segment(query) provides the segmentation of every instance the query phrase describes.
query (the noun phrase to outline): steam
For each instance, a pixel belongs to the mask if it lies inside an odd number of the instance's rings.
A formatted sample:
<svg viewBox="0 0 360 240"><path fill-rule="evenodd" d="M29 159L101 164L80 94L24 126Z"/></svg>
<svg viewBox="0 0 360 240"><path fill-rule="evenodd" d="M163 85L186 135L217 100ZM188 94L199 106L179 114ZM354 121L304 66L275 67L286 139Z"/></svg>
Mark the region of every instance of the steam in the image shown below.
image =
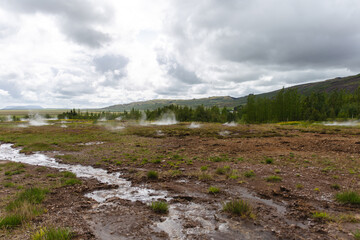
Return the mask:
<svg viewBox="0 0 360 240"><path fill-rule="evenodd" d="M36 115L31 116L29 121L29 125L34 126L41 126L48 125L48 124L43 117L38 114L34 114Z"/></svg>
<svg viewBox="0 0 360 240"><path fill-rule="evenodd" d="M223 124L224 126L235 127L237 126L237 122L236 124L233 120L232 122L227 122Z"/></svg>
<svg viewBox="0 0 360 240"><path fill-rule="evenodd" d="M175 114L173 112L169 112L164 114L163 114L161 118L157 121L156 121L151 124L158 125L171 125L176 124L178 123L176 119Z"/></svg>
<svg viewBox="0 0 360 240"><path fill-rule="evenodd" d="M328 126L358 126L360 123L358 120L356 121L352 121L336 122L338 121L330 122L324 122L323 125Z"/></svg>
<svg viewBox="0 0 360 240"><path fill-rule="evenodd" d="M141 126L147 126L148 124L147 120L146 122L146 117L147 117L145 112L141 112L141 117L139 123Z"/></svg>
<svg viewBox="0 0 360 240"><path fill-rule="evenodd" d="M226 130L224 131L220 131L219 134L221 136L227 136L231 134L231 132Z"/></svg>
<svg viewBox="0 0 360 240"><path fill-rule="evenodd" d="M115 119L115 120L120 121L122 120L122 117L120 116L116 118Z"/></svg>
<svg viewBox="0 0 360 240"><path fill-rule="evenodd" d="M164 136L165 134L160 130L156 130L156 135L159 136Z"/></svg>
<svg viewBox="0 0 360 240"><path fill-rule="evenodd" d="M201 124L196 123L193 122L187 127L191 129L197 128L200 128L201 126Z"/></svg>

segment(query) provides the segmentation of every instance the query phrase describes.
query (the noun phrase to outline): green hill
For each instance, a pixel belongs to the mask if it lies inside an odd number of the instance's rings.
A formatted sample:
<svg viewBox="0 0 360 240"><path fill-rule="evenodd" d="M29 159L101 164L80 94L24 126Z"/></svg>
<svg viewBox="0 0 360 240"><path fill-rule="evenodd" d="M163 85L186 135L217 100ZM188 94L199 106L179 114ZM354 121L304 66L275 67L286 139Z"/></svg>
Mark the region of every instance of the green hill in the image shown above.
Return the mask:
<svg viewBox="0 0 360 240"><path fill-rule="evenodd" d="M220 107L228 107L232 108L246 103L247 96L236 98L228 96L218 96L214 97L195 99L183 100L161 99L137 102L134 102L126 104L120 104L111 106L101 109L105 111L128 111L132 109L144 110L148 109L152 110L161 107L173 104L176 105L195 107L199 105L203 105L206 107L210 107L216 105ZM305 95L309 95L313 92L330 92L336 90L343 90L353 92L360 86L360 74L352 76L344 77L338 77L333 79L317 82L298 85L289 87L289 89L297 88L298 92ZM256 96L261 97L265 97L270 98L276 95L279 90L270 92L256 95Z"/></svg>

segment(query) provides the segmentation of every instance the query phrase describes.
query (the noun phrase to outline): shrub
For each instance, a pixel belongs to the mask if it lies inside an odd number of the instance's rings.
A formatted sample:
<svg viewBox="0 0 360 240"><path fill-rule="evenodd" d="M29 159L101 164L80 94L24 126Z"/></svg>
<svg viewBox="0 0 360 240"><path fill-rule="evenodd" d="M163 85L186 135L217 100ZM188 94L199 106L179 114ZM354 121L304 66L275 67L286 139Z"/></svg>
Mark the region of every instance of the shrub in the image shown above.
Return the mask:
<svg viewBox="0 0 360 240"><path fill-rule="evenodd" d="M150 206L153 211L157 213L167 213L168 211L168 204L166 202L160 201L155 201L157 202L152 202Z"/></svg>
<svg viewBox="0 0 360 240"><path fill-rule="evenodd" d="M72 234L70 230L66 228L56 228L52 227L48 228L44 227L45 228L42 228L38 231L32 236L32 240L69 240L72 238Z"/></svg>
<svg viewBox="0 0 360 240"><path fill-rule="evenodd" d="M214 186L210 186L208 190L208 193L212 194L216 194L220 192L220 189L219 188Z"/></svg>
<svg viewBox="0 0 360 240"><path fill-rule="evenodd" d="M355 204L360 205L360 196L357 192L351 191L345 191L347 192L337 193L335 197L338 202L343 203Z"/></svg>
<svg viewBox="0 0 360 240"><path fill-rule="evenodd" d="M271 182L277 182L282 181L282 178L278 176L274 175L268 177L267 176L266 181Z"/></svg>
<svg viewBox="0 0 360 240"><path fill-rule="evenodd" d="M233 214L247 217L251 217L252 216L252 212L250 204L249 204L245 201L241 199L236 199L238 200L233 200L223 204L223 211L225 211Z"/></svg>
<svg viewBox="0 0 360 240"><path fill-rule="evenodd" d="M250 178L255 176L255 174L253 170L248 170L250 171L246 171L244 174L245 177Z"/></svg>
<svg viewBox="0 0 360 240"><path fill-rule="evenodd" d="M147 173L147 177L150 179L158 179L158 172L154 171L148 171Z"/></svg>

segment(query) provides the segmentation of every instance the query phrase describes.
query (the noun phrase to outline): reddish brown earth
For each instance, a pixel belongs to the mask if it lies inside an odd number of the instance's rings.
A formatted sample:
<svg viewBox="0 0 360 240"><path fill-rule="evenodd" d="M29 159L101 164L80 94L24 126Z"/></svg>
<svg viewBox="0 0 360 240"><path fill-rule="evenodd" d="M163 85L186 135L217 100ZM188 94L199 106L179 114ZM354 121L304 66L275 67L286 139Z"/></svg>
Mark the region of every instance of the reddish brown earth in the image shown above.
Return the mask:
<svg viewBox="0 0 360 240"><path fill-rule="evenodd" d="M355 239L352 233L360 229L360 206L341 204L335 201L335 194L349 189L360 192L360 137L358 129L340 129L335 128L311 130L289 127L280 127L246 126L240 128L225 128L231 133L224 137L196 134L176 134L169 128L161 128L163 135L145 135L141 133L125 134L121 141L107 142L96 145L89 145L76 152L61 152L71 157L57 159L65 163L89 165L106 169L110 172L123 172L122 176L138 186L167 191L172 199L170 205L180 209L184 206L213 224L215 230L205 233L197 230L207 225L189 213L180 216L183 220L182 231L186 232L185 239ZM46 224L52 224L70 227L77 233L75 239L168 239L169 235L157 227L160 222L166 221L168 215L154 214L145 203L110 198L104 206L83 196L84 194L105 186L90 180L84 180L82 185L55 188L43 204L48 211L34 222L33 228ZM222 211L222 203L237 198L244 199L251 204L255 217L251 219L231 215ZM22 174L12 177L24 185L40 181L49 182L45 175L56 170L46 169L46 173L37 172L35 166L25 166L34 178L21 178ZM331 220L317 219L313 217L313 212L325 212L332 216ZM149 170L159 171L159 179L149 180L146 175ZM0 199L16 191L0 186ZM12 232L19 240L23 236L29 236L30 229ZM232 230L227 233L217 231L226 221ZM278 182L268 182L265 178L272 175L280 176L282 180ZM220 187L220 193L214 195L207 192L210 186ZM227 165L231 169L221 174L216 170ZM244 172L254 170L255 177L245 177ZM197 210L196 206L203 206L205 210ZM334 189L333 184L339 185L341 189ZM268 158L272 158L272 163L265 163ZM215 157L220 157L219 162L213 161ZM161 159L159 163L152 162L157 158ZM48 152L47 155L59 155ZM4 236L9 236L7 231Z"/></svg>

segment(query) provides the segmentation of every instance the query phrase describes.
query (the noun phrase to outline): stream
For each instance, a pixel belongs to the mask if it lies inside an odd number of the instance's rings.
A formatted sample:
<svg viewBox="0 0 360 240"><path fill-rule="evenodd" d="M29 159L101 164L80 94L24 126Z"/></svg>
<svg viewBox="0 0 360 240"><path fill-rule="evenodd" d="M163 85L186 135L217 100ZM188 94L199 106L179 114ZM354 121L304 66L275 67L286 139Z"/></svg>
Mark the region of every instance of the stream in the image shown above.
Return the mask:
<svg viewBox="0 0 360 240"><path fill-rule="evenodd" d="M192 203L187 204L179 203L170 204L169 214L163 218L161 222L157 222L151 227L156 231L163 231L167 233L170 239L199 239L197 238L206 239L276 239L271 233L266 231L260 226L256 226L245 221L236 221L220 214L221 204L214 204L206 203L202 204ZM75 165L71 165L59 163L54 159L40 153L28 155L20 153L20 149L12 148L13 144L0 144L0 160L4 160L59 169L61 171L69 171L74 173L77 177L84 178L93 178L104 184L115 185L119 187L114 189L99 190L86 194L85 196L93 199L101 205L110 204L106 202L107 199L118 198L134 202L139 201L145 204L161 199L168 201L172 200L168 193L169 192L150 189L145 186L138 187L132 186L131 182L121 177L121 172L109 173L105 170L89 166ZM192 226L183 227L189 222L197 223ZM100 236L96 236L102 239L110 239Z"/></svg>

